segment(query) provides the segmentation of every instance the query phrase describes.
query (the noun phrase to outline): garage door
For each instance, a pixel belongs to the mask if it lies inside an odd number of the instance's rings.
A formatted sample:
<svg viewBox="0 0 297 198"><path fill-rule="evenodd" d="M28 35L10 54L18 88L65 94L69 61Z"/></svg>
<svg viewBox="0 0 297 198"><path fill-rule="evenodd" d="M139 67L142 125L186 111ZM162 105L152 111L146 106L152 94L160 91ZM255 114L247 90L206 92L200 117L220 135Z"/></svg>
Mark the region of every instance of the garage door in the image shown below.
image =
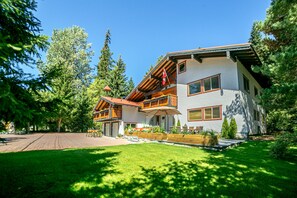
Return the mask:
<svg viewBox="0 0 297 198"><path fill-rule="evenodd" d="M105 134L106 136L110 136L110 123L105 123Z"/></svg>
<svg viewBox="0 0 297 198"><path fill-rule="evenodd" d="M117 122L113 123L112 124L112 132L111 136L113 137L117 137L119 130L119 123Z"/></svg>

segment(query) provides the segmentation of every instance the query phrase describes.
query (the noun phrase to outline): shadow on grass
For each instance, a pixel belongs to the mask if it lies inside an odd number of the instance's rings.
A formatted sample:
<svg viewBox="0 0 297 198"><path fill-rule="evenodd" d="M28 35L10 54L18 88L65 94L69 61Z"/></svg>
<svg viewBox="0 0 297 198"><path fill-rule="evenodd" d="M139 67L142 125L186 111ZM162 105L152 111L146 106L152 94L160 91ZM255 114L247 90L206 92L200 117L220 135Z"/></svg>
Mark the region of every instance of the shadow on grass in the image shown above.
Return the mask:
<svg viewBox="0 0 297 198"><path fill-rule="evenodd" d="M180 161L170 161L165 164L151 168L146 168L144 164L140 172L130 178L119 180L117 176L126 174L118 171L120 152L110 152L104 149L87 149L56 151L39 151L4 154L0 154L1 170L10 170L1 172L0 187L0 197L207 197L227 196L238 197L294 197L297 193L296 189L297 181L296 159L289 161L273 160L268 153L269 142L248 142L237 148L220 153L208 151L211 157L202 160Z"/></svg>
<svg viewBox="0 0 297 198"><path fill-rule="evenodd" d="M297 192L296 187L297 175L296 163L273 160L268 154L268 149L266 144L260 146L255 142L242 147L219 154L211 153L213 156L206 160L194 160L187 162L180 162L172 161L162 166L148 169L143 167L140 174L132 178L130 182L122 181L113 183L113 188L105 188L111 190L105 193L107 197L208 197L226 196L239 197L261 197L266 196L294 197Z"/></svg>
<svg viewBox="0 0 297 198"><path fill-rule="evenodd" d="M90 196L93 192L82 186L79 192L73 190L73 183L102 183L102 178L107 175L119 173L113 168L119 152L107 152L103 149L97 149L91 149L47 151L36 151L13 153L4 153L0 154L1 169L0 188L0 197L75 197L79 196L81 197Z"/></svg>

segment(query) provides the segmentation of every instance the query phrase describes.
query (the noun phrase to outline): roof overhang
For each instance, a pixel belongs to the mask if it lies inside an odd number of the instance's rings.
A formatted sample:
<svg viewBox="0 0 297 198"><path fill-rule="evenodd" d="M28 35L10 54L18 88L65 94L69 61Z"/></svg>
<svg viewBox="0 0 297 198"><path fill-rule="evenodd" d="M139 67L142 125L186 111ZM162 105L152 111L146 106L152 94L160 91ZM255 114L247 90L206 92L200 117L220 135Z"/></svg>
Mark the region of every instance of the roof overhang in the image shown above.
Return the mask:
<svg viewBox="0 0 297 198"><path fill-rule="evenodd" d="M194 59L201 63L202 63L204 58L226 57L235 62L238 60L243 64L245 68L249 71L262 87L268 87L268 80L262 74L256 73L252 71L252 65L261 65L261 62L257 54L254 49L250 43L246 43L242 44L230 45L214 47L206 48L200 48L192 50L187 50L167 53L165 57L158 63L155 66L132 91L126 98L126 99L134 101L142 101L145 97L145 93L160 87L163 69L164 69L170 74L176 72L176 64L178 60L185 59Z"/></svg>

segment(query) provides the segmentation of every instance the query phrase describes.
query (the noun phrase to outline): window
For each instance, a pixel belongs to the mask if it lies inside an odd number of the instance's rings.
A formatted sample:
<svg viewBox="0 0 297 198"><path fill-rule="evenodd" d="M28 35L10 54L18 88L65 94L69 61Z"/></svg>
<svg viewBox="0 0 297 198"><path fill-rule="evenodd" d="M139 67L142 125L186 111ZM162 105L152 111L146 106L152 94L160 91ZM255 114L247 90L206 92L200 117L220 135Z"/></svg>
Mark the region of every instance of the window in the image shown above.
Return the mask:
<svg viewBox="0 0 297 198"><path fill-rule="evenodd" d="M254 111L254 121L259 121L259 111L255 110Z"/></svg>
<svg viewBox="0 0 297 198"><path fill-rule="evenodd" d="M210 108L206 108L205 111L205 119L208 120L206 119L211 119L212 118L212 114L211 110L213 109Z"/></svg>
<svg viewBox="0 0 297 198"><path fill-rule="evenodd" d="M257 88L255 86L254 89L254 95L255 97L258 96L259 93Z"/></svg>
<svg viewBox="0 0 297 198"><path fill-rule="evenodd" d="M178 72L179 74L182 73L186 71L186 61L179 63L178 66Z"/></svg>
<svg viewBox="0 0 297 198"><path fill-rule="evenodd" d="M249 81L247 77L244 75L243 76L244 90L249 93L250 91L249 85Z"/></svg>
<svg viewBox="0 0 297 198"><path fill-rule="evenodd" d="M205 108L205 120L219 119L221 118L220 107L218 106L215 107Z"/></svg>
<svg viewBox="0 0 297 198"><path fill-rule="evenodd" d="M197 109L193 110L189 110L188 114L189 112L189 120L192 121L198 120L202 120L202 109Z"/></svg>
<svg viewBox="0 0 297 198"><path fill-rule="evenodd" d="M191 84L189 84L189 94L192 95L190 94L200 93L201 91L201 81L196 81L198 82L195 82Z"/></svg>
<svg viewBox="0 0 297 198"><path fill-rule="evenodd" d="M213 90L215 90L220 88L220 75L215 75L217 76L214 76L199 80L188 84L188 95L198 94L200 93L207 92Z"/></svg>
<svg viewBox="0 0 297 198"><path fill-rule="evenodd" d="M188 121L195 121L210 120L214 120L221 119L221 106L215 106L213 107L205 107L197 109L194 109L188 110Z"/></svg>
<svg viewBox="0 0 297 198"><path fill-rule="evenodd" d="M205 79L204 80L204 90L207 91L219 88L219 77L218 75L216 76Z"/></svg>

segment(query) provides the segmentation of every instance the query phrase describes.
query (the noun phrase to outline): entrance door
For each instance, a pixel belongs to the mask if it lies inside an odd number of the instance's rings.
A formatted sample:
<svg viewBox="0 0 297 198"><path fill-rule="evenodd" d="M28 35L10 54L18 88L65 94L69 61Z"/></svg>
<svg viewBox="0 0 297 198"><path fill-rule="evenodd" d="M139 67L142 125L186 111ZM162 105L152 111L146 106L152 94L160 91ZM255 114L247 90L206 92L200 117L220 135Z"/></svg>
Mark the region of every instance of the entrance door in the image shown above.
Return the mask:
<svg viewBox="0 0 297 198"><path fill-rule="evenodd" d="M113 124L112 122L112 132L111 136L113 137L117 137L119 130L119 123L118 122L114 122Z"/></svg>

